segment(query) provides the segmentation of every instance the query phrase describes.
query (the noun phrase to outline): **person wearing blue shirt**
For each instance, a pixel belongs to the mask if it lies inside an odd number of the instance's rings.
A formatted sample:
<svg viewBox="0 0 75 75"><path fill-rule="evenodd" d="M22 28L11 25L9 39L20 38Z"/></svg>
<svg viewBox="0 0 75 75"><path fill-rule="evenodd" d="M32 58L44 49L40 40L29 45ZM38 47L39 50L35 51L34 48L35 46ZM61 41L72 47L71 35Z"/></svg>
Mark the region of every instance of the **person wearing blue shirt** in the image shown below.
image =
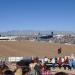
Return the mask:
<svg viewBox="0 0 75 75"><path fill-rule="evenodd" d="M75 57L73 60L72 66L73 64L73 69L75 69Z"/></svg>

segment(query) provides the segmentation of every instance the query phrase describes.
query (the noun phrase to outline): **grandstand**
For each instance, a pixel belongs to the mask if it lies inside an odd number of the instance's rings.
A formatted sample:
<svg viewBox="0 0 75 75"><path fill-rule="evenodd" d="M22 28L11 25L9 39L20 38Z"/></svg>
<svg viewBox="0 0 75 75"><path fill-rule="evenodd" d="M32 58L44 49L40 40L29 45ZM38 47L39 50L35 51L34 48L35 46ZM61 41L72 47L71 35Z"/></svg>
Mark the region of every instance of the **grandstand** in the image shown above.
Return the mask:
<svg viewBox="0 0 75 75"><path fill-rule="evenodd" d="M3 36L5 37L0 37L0 41L10 41L15 40L16 37L10 36L12 37L8 36L10 37L6 36Z"/></svg>

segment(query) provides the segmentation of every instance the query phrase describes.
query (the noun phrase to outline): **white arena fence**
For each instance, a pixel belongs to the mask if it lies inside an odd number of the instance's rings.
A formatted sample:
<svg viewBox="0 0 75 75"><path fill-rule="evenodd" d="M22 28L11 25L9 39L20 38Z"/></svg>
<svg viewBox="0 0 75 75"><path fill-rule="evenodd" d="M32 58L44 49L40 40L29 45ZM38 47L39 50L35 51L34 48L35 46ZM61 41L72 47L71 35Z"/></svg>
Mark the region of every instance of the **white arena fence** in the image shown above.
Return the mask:
<svg viewBox="0 0 75 75"><path fill-rule="evenodd" d="M25 58L23 57L0 57L0 62L5 62L3 61L8 62L17 62Z"/></svg>

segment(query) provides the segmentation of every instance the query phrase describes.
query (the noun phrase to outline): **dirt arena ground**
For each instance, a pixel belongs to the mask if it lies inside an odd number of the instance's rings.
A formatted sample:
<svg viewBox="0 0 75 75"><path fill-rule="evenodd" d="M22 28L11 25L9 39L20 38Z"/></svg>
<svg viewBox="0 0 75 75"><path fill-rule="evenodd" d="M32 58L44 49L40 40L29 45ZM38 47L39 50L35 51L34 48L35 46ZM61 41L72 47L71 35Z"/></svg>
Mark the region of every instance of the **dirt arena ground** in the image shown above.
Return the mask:
<svg viewBox="0 0 75 75"><path fill-rule="evenodd" d="M71 55L73 52L75 55L75 45L68 45L58 44L54 44L42 42L38 42L24 41L0 41L0 56L24 56L29 57L30 56L34 56L45 57L43 56L52 57L58 56ZM57 50L61 45L62 49L62 54L60 55L57 54Z"/></svg>

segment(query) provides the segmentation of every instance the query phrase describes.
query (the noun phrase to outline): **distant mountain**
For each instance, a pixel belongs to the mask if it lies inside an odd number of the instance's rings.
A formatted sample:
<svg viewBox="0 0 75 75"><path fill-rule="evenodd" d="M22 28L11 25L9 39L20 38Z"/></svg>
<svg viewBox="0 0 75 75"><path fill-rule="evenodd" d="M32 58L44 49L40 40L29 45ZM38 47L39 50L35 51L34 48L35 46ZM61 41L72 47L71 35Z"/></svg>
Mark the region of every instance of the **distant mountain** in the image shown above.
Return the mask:
<svg viewBox="0 0 75 75"><path fill-rule="evenodd" d="M8 31L6 32L1 32L0 34L3 36L23 36L28 35L32 35L36 33L37 33L39 32L29 31Z"/></svg>
<svg viewBox="0 0 75 75"><path fill-rule="evenodd" d="M54 32L54 34L71 34L75 35L75 33L73 32L60 31L39 31L27 30L19 31L21 30L12 30L14 31L1 32L0 33L2 36L19 36L32 35L38 35L38 33L43 34L51 34L51 32Z"/></svg>

